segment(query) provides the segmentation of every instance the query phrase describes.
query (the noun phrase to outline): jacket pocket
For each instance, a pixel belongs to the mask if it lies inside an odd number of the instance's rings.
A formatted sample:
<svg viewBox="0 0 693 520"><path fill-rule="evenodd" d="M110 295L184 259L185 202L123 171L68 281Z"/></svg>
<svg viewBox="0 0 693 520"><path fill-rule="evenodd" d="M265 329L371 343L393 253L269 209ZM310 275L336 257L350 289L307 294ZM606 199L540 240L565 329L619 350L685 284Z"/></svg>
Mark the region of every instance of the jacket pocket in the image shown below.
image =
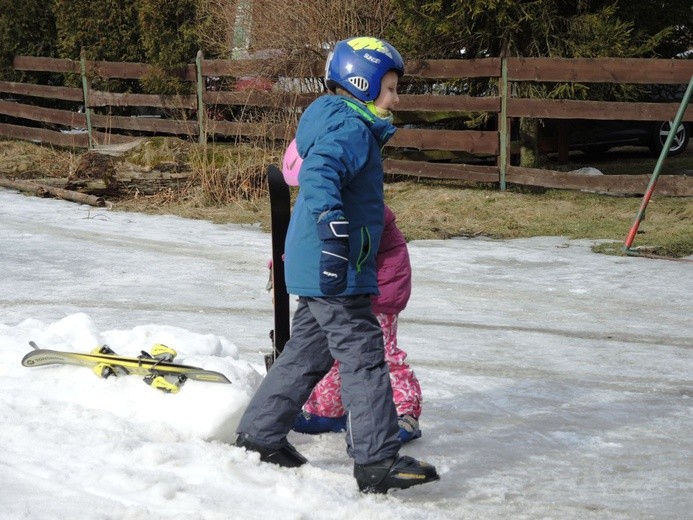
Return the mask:
<svg viewBox="0 0 693 520"><path fill-rule="evenodd" d="M358 250L359 252L356 263L356 272L360 274L362 265L364 264L369 257L371 253L372 245L370 233L367 226L362 226L360 230L360 246Z"/></svg>

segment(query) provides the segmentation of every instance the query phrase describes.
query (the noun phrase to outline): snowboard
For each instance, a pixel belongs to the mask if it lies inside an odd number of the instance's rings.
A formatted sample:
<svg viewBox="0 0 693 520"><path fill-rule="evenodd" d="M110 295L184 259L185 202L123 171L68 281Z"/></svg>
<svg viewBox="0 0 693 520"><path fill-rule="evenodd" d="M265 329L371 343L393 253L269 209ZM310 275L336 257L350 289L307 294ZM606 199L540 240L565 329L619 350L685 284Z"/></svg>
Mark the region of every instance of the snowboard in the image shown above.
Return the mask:
<svg viewBox="0 0 693 520"><path fill-rule="evenodd" d="M27 367L37 367L49 365L73 365L93 368L102 363L112 367L124 368L127 375L150 376L182 376L186 379L217 383L231 383L226 376L218 372L172 362L162 361L155 358L143 357L130 357L111 354L84 353L60 351L39 348L33 341L29 344L35 349L24 356L21 363Z"/></svg>
<svg viewBox="0 0 693 520"><path fill-rule="evenodd" d="M270 165L267 170L267 175L270 201L271 221L272 267L271 272L273 293L274 324L270 336L272 340L272 353L265 356L265 364L268 371L290 337L290 302L286 286L284 274L284 262L283 258L286 238L291 212L290 189L284 180L282 172L275 165Z"/></svg>

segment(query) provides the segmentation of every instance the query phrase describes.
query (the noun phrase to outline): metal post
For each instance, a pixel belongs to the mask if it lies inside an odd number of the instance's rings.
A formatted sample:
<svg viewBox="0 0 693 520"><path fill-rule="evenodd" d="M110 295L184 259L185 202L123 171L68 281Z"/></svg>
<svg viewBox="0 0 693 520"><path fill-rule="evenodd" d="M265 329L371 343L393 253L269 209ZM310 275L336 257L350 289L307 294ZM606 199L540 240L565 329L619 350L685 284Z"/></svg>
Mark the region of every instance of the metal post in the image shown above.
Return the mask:
<svg viewBox="0 0 693 520"><path fill-rule="evenodd" d="M662 149L639 208L634 222L628 234L623 247L624 253L637 255L638 253L630 249L638 229L640 223L644 217L646 208L653 194L656 184L659 175L665 159L668 155L675 133L681 123L684 114L687 108L693 87L693 76L692 76L673 122L665 143Z"/></svg>

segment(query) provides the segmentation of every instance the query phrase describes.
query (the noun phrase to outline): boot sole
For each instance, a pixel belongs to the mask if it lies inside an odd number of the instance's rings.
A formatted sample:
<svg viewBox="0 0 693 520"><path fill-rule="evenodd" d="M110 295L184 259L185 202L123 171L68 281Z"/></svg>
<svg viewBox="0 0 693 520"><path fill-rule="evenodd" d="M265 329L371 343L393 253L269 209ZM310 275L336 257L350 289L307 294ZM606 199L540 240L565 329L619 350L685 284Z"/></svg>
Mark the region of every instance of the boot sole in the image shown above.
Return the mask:
<svg viewBox="0 0 693 520"><path fill-rule="evenodd" d="M439 474L434 476L424 476L407 479L397 478L388 479L375 485L371 485L364 483L358 483L359 489L362 493L379 494L386 494L389 489L406 489L415 486L437 481L440 480ZM385 481L390 480L390 483Z"/></svg>

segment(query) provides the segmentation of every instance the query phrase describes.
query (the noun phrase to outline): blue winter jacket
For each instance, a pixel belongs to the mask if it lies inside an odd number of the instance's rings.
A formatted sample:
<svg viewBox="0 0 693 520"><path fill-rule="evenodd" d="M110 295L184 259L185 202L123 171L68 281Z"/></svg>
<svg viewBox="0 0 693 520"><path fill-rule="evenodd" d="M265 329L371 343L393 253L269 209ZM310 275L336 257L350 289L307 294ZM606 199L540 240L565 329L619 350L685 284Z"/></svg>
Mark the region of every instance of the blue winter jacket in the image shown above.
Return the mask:
<svg viewBox="0 0 693 520"><path fill-rule="evenodd" d="M376 258L384 222L383 176L381 148L394 133L396 129L390 122L374 116L364 105L353 99L337 95L326 95L317 99L306 109L299 122L296 137L297 150L303 161L299 174L299 194L293 209L285 246L285 276L288 292L295 295L316 297L325 296L320 289L320 262L322 242L318 237L317 223L345 219L349 221L349 263L347 288L338 296L365 294L378 294Z"/></svg>

